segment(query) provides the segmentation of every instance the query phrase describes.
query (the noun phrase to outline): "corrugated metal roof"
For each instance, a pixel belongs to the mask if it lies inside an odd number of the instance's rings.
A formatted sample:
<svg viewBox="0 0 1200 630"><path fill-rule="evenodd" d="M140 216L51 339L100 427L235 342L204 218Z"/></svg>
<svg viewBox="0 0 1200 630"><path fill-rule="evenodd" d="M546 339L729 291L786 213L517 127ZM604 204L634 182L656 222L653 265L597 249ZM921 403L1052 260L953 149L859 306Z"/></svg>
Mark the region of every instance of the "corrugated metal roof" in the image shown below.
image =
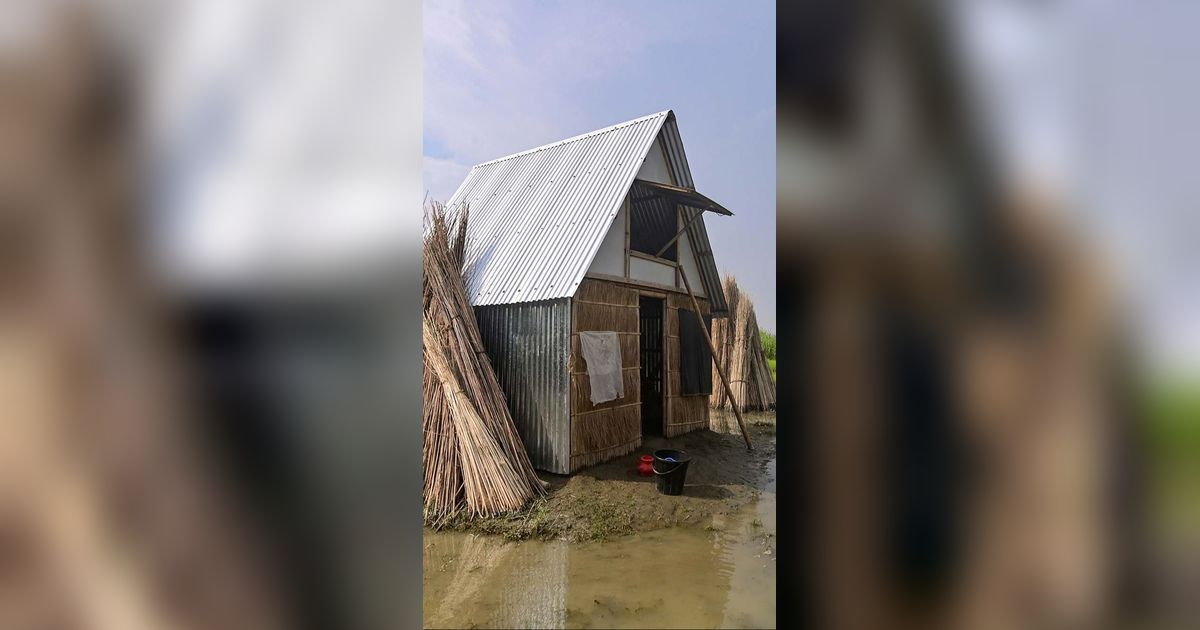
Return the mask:
<svg viewBox="0 0 1200 630"><path fill-rule="evenodd" d="M664 128L664 149L677 175L687 176L676 183L692 187L672 111L668 110L476 165L446 204L452 218L464 204L470 208L466 257L468 293L475 306L520 303L572 296L591 263L655 139ZM699 258L703 285L719 311L724 309L724 302L703 223L697 220L689 231Z"/></svg>

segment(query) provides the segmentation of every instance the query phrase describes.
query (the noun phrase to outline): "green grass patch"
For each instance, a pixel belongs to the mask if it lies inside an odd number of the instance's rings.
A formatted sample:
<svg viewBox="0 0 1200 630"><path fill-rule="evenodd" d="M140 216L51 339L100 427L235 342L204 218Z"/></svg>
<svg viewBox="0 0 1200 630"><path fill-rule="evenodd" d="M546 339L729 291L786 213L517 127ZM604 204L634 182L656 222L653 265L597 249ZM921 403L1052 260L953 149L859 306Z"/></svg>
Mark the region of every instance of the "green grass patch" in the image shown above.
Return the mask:
<svg viewBox="0 0 1200 630"><path fill-rule="evenodd" d="M632 520L632 515L625 507L603 502L598 502L591 511L586 530L586 539L598 541L605 540L633 533Z"/></svg>
<svg viewBox="0 0 1200 630"><path fill-rule="evenodd" d="M1142 422L1139 436L1145 457L1151 514L1153 519L1165 533L1200 531L1200 380L1176 380L1158 380L1143 389L1141 399Z"/></svg>
<svg viewBox="0 0 1200 630"><path fill-rule="evenodd" d="M767 358L772 360L776 358L777 344L777 340L775 335L769 332L760 330L760 343Z"/></svg>

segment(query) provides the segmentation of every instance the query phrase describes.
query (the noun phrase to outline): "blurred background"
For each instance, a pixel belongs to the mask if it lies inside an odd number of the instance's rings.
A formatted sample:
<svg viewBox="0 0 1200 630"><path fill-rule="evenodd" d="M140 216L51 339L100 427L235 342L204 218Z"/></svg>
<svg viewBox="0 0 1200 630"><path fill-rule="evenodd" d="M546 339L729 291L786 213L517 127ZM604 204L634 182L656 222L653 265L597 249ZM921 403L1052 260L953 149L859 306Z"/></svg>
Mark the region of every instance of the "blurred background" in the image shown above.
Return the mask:
<svg viewBox="0 0 1200 630"><path fill-rule="evenodd" d="M807 533L792 557L804 570L806 612L817 627L1082 628L1113 627L1195 627L1200 618L1194 594L1200 581L1200 343L1200 273L1191 116L1200 88L1191 70L1198 13L1190 3L979 0L949 3L908 0L893 2L807 2L778 4L778 220L781 249L779 352L793 358L779 374L796 420L788 439L804 457L789 459L810 507L796 521Z"/></svg>
<svg viewBox="0 0 1200 630"><path fill-rule="evenodd" d="M0 481L0 628L167 628L416 627L419 623L420 465L417 300L421 182L421 18L416 2L17 0L0 7ZM1192 165L1199 87L1190 69L1199 10L1190 3L1060 0L804 1L778 5L777 161L779 262L778 352L786 355L780 435L796 447L778 463L784 489L806 500L779 550L804 580L779 584L798 593L812 626L842 628L998 628L1197 627L1200 605L1200 219Z"/></svg>
<svg viewBox="0 0 1200 630"><path fill-rule="evenodd" d="M419 232L421 216L420 4L362 0L335 3L264 1L18 0L0 6L0 397L0 628L416 628L420 626L420 451Z"/></svg>

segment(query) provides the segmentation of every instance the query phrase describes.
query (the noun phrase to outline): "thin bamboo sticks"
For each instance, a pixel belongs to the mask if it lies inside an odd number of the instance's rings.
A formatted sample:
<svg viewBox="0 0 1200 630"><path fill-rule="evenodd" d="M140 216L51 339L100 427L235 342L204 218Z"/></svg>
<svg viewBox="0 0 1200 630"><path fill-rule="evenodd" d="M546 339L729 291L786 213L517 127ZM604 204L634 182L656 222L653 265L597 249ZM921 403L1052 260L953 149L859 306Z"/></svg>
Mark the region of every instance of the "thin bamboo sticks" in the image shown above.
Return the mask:
<svg viewBox="0 0 1200 630"><path fill-rule="evenodd" d="M434 325L426 317L422 327L426 364L433 372L442 389L443 399L453 421L453 428L458 444L458 461L464 488L467 508L474 516L483 516L517 509L532 497L532 493L507 458L493 435L475 409L466 390L462 386L451 368L442 346L433 329Z"/></svg>
<svg viewBox="0 0 1200 630"><path fill-rule="evenodd" d="M424 427L424 497L427 520L435 524L449 515L465 510L473 516L488 516L520 508L529 499L544 492L514 425L504 396L482 344L474 312L467 296L462 270L465 249L467 212L460 213L453 234L442 207L430 206L423 258Z"/></svg>
<svg viewBox="0 0 1200 630"><path fill-rule="evenodd" d="M680 274L696 314L700 318L701 311L682 265L677 265ZM752 450L751 442L746 431L739 406L734 404L733 409L748 450ZM730 385L725 373L720 367L718 363L714 363L721 381L729 397L733 399L733 395L729 391ZM711 352L715 355L716 350L707 328L701 323L700 329Z"/></svg>
<svg viewBox="0 0 1200 630"><path fill-rule="evenodd" d="M731 314L727 319L714 321L713 335L717 350L714 360L714 367L719 366L731 378L731 392L728 396L723 390L714 391L710 398L710 405L714 408L728 408L734 402L742 409L753 410L772 410L776 404L775 384L770 372L766 357L762 349L759 330L752 302L741 292L734 277L727 276L724 285L724 290Z"/></svg>

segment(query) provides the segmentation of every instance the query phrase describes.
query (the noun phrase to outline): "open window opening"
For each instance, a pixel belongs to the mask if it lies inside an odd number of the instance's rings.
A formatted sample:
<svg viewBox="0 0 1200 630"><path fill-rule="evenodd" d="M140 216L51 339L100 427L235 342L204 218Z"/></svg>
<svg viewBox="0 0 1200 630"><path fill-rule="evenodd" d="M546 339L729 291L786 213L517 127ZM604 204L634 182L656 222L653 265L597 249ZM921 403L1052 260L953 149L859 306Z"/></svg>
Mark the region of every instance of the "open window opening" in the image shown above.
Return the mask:
<svg viewBox="0 0 1200 630"><path fill-rule="evenodd" d="M698 317L696 312L686 309L679 309L679 318L681 390L682 395L708 395L712 393L712 352L705 339L701 326L711 334L711 316Z"/></svg>
<svg viewBox="0 0 1200 630"><path fill-rule="evenodd" d="M732 216L731 212L716 202L692 189L638 179L636 179L629 192L630 211L629 244L630 251L678 262L678 239L688 227L706 211L728 216ZM681 206L688 210L682 215L688 220L681 223L679 210Z"/></svg>
<svg viewBox="0 0 1200 630"><path fill-rule="evenodd" d="M678 261L678 240L672 241L678 231L676 204L662 196L640 187L635 187L630 194L630 250L676 262Z"/></svg>

